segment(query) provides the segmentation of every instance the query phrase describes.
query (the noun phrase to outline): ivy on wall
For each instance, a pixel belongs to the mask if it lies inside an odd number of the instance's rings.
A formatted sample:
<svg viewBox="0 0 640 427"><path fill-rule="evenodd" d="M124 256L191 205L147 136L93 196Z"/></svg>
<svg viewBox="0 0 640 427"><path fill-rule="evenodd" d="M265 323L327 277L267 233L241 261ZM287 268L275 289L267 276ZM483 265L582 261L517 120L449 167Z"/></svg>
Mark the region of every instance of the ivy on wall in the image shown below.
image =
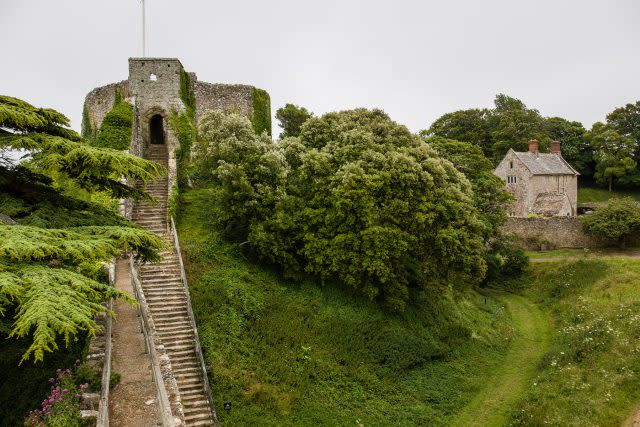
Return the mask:
<svg viewBox="0 0 640 427"><path fill-rule="evenodd" d="M82 119L81 130L81 134L86 140L93 141L95 138L95 131L92 127L89 117L88 109L86 103L83 107Z"/></svg>
<svg viewBox="0 0 640 427"><path fill-rule="evenodd" d="M271 135L271 117L270 96L265 90L254 88L253 91L253 114L251 117L253 128L256 134L262 134L262 132L266 131L268 135Z"/></svg>
<svg viewBox="0 0 640 427"><path fill-rule="evenodd" d="M113 107L105 117L100 127L94 144L100 147L112 148L119 150L127 150L130 148L133 122L134 116L133 106L122 98L121 92L116 92L115 102Z"/></svg>
<svg viewBox="0 0 640 427"><path fill-rule="evenodd" d="M195 94L193 90L192 83L189 74L183 69L181 69L180 74L180 97L187 110L188 114L193 117L195 113Z"/></svg>

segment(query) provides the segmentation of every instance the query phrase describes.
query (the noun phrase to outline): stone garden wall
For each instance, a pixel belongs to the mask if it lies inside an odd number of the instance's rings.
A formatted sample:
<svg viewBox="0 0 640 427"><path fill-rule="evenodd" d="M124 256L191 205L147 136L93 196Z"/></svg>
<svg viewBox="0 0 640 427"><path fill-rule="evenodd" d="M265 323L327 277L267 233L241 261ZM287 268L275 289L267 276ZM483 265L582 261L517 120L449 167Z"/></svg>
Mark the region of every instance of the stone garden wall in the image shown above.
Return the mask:
<svg viewBox="0 0 640 427"><path fill-rule="evenodd" d="M557 248L591 248L611 246L614 242L594 238L587 235L582 231L580 219L575 217L552 217L548 218L510 218L502 230L506 233L515 235L519 243L527 250L545 250ZM629 239L627 244L630 246L640 246L640 235L633 238Z"/></svg>

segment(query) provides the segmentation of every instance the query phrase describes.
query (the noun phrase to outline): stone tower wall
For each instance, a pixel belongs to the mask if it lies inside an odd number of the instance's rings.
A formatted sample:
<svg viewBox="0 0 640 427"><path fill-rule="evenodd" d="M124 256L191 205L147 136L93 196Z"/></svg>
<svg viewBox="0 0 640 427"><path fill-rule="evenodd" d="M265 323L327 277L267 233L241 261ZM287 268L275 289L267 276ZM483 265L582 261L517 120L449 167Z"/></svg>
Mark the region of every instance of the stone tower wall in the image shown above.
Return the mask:
<svg viewBox="0 0 640 427"><path fill-rule="evenodd" d="M85 106L91 127L94 131L99 129L105 116L113 107L117 92L120 92L125 100L134 106L134 113L130 153L144 158L146 148L149 144L150 131L149 126L151 118L156 115L162 115L169 163L169 185L172 186L176 178L176 166L175 151L178 147L179 143L169 124L170 113L185 111L185 106L180 98L181 72L185 70L177 58L129 58L129 76L127 80L93 89L86 97ZM198 81L195 73L188 73L191 88L195 96L195 116L196 122L208 110L236 111L250 118L253 116L254 87L247 85L214 84Z"/></svg>
<svg viewBox="0 0 640 427"><path fill-rule="evenodd" d="M112 108L115 102L116 92L120 92L124 98L128 98L130 96L128 79L123 81L96 88L87 94L84 105L87 110L90 125L92 129L97 130L100 126L105 116Z"/></svg>
<svg viewBox="0 0 640 427"><path fill-rule="evenodd" d="M196 102L196 122L208 110L234 111L251 118L253 112L253 97L254 87L246 85L214 84L199 81L195 80L193 88Z"/></svg>

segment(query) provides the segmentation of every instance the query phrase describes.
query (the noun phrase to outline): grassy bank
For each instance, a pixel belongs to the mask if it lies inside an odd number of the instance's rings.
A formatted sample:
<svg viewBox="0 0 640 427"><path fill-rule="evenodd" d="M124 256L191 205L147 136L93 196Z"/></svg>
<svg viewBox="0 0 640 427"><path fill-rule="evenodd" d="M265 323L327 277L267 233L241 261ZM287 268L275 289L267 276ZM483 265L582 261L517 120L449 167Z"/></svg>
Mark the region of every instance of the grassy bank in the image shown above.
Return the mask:
<svg viewBox="0 0 640 427"><path fill-rule="evenodd" d="M223 241L211 222L207 202L211 194L205 190L192 190L183 196L178 229L185 256L193 303L207 364L211 366L211 378L219 415L224 425L369 426L394 425L450 425L456 414L465 408L505 359L513 336L508 313L500 301L471 291L457 292L447 291L431 298L399 315L384 312L373 303L333 286L323 286L311 281L297 282L285 279L276 272L246 257L238 246ZM232 402L232 411L221 411L222 402Z"/></svg>
<svg viewBox="0 0 640 427"><path fill-rule="evenodd" d="M631 197L636 200L640 200L640 192L631 190L616 190L609 192L607 188L584 187L578 188L578 203L592 203L605 202L614 197Z"/></svg>
<svg viewBox="0 0 640 427"><path fill-rule="evenodd" d="M518 425L617 426L630 415L640 399L640 295L640 261L631 258L591 258L533 265L524 296L535 302L552 316L553 322L551 346L537 365L536 373L512 419Z"/></svg>

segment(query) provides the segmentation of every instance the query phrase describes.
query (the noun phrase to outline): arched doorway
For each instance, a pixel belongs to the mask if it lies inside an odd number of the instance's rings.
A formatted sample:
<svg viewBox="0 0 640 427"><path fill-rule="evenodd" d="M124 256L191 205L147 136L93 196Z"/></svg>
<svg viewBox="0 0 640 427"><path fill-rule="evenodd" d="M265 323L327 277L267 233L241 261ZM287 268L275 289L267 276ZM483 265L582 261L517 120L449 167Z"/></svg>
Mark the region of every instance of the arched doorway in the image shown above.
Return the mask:
<svg viewBox="0 0 640 427"><path fill-rule="evenodd" d="M163 118L161 115L157 114L151 117L151 119L149 124L150 138L149 140L151 144L165 144L165 138Z"/></svg>

